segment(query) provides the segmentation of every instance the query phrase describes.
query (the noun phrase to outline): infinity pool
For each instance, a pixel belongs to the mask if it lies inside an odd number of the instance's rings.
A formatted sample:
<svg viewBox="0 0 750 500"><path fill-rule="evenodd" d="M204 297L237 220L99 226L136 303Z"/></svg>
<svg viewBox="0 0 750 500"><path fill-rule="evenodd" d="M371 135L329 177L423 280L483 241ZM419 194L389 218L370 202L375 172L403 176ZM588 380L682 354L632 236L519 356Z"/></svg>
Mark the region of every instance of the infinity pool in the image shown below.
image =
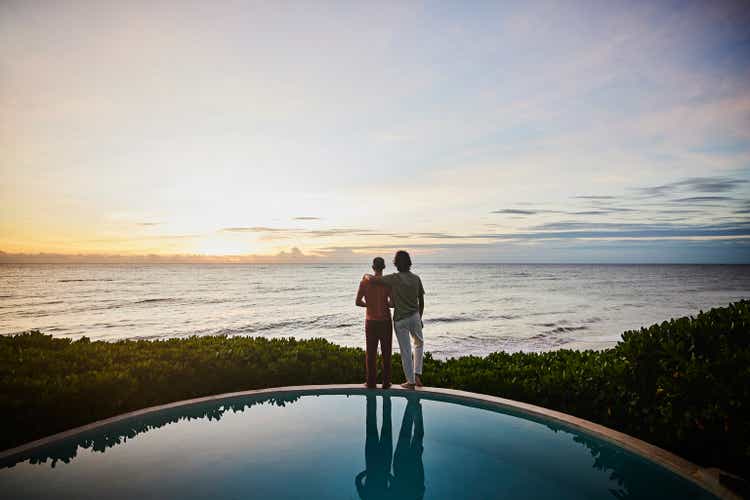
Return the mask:
<svg viewBox="0 0 750 500"><path fill-rule="evenodd" d="M554 423L479 403L471 405L450 397L397 391L342 391L338 393L284 393L237 397L161 410L102 426L0 463L0 490L2 498L91 498L102 499L151 498L412 499L466 499L530 498L548 499L615 498L704 499L713 495L662 467L600 439Z"/></svg>

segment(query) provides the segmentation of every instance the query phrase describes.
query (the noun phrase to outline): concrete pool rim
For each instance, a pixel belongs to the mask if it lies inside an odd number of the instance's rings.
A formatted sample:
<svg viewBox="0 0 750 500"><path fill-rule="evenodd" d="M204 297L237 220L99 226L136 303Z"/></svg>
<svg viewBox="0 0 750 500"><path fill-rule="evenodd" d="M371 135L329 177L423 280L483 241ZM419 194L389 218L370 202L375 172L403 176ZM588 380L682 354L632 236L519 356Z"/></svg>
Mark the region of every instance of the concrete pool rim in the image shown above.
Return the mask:
<svg viewBox="0 0 750 500"><path fill-rule="evenodd" d="M359 384L334 384L326 385L285 386L218 394L153 406L117 415L58 433L9 449L0 451L0 460L5 461L59 441L120 421L164 410L234 398L290 393L297 393L302 395L343 394L349 395L384 394L403 396L418 394L443 400L479 404L501 410L509 410L529 416L558 423L611 443L659 465L697 485L721 499L741 499L738 495L720 483L718 469L701 467L668 451L629 435L575 416L538 406L504 398L459 390L433 387L423 387L411 390L394 386L389 389L368 389Z"/></svg>

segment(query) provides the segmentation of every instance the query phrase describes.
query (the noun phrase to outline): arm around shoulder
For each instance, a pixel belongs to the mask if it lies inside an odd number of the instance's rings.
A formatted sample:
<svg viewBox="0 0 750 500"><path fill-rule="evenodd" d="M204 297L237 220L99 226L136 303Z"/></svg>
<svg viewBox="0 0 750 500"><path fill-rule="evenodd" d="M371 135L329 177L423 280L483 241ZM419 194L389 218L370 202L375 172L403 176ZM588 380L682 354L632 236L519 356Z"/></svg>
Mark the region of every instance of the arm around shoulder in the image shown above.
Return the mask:
<svg viewBox="0 0 750 500"><path fill-rule="evenodd" d="M379 276L368 274L363 275L363 280L376 285L391 287L390 281L389 281L387 276Z"/></svg>

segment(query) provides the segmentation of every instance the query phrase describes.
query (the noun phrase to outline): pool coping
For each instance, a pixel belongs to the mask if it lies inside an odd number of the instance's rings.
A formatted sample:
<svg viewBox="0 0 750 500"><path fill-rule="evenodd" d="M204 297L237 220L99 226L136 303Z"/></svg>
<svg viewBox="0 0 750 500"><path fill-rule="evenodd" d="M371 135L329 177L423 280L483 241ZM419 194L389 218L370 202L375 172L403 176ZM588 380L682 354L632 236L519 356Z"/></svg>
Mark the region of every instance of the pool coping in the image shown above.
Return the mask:
<svg viewBox="0 0 750 500"><path fill-rule="evenodd" d="M479 402L503 409L512 409L531 416L542 417L564 424L615 444L660 465L703 488L721 499L737 500L742 498L720 483L719 477L721 470L713 468L703 468L668 451L634 437L590 421L568 414L526 403L494 396L452 389L432 387L422 387L412 390L394 386L386 390L380 389L368 389L359 384L334 384L327 385L284 386L219 394L179 401L145 408L121 414L61 432L9 449L0 451L0 460L5 460L13 457L96 428L153 412L189 405L236 397L292 392L317 394L329 392L333 393L343 391L362 394L375 393L388 393L419 394L445 396L468 402Z"/></svg>

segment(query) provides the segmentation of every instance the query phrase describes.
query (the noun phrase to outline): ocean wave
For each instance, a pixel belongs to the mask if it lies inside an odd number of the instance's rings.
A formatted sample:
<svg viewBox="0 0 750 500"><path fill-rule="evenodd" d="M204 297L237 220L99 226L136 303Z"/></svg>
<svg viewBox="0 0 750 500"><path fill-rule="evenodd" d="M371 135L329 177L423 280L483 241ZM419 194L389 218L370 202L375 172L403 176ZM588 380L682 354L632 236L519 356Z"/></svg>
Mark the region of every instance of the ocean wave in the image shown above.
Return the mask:
<svg viewBox="0 0 750 500"><path fill-rule="evenodd" d="M100 278L94 278L90 279L61 279L57 281L61 283L76 282L110 282L115 281L112 279Z"/></svg>
<svg viewBox="0 0 750 500"><path fill-rule="evenodd" d="M531 346L535 350L547 350L547 349L560 347L569 342L565 339L547 334L538 334L526 339L520 339L522 340L521 344L525 343Z"/></svg>
<svg viewBox="0 0 750 500"><path fill-rule="evenodd" d="M356 326L356 324L352 323L338 323L340 324L333 325L332 328L346 328Z"/></svg>
<svg viewBox="0 0 750 500"><path fill-rule="evenodd" d="M308 319L304 319L298 318L278 321L253 323L235 327L228 327L215 330L206 330L195 332L196 336L205 334L234 336L235 335L264 334L267 332L293 327L300 330L315 328L330 329L350 328L359 324L346 321L337 320L336 315L323 315Z"/></svg>
<svg viewBox="0 0 750 500"><path fill-rule="evenodd" d="M135 304L153 303L160 302L171 302L177 299L173 298L150 298L148 299L144 299L133 302Z"/></svg>
<svg viewBox="0 0 750 500"><path fill-rule="evenodd" d="M39 306L62 304L65 302L63 301L47 301L49 302L38 303L16 304L5 306L0 306L0 310L4 310L0 314L0 316L11 316L21 318L32 318L48 316L60 314L60 310L39 309ZM22 308L33 308L29 310L18 310Z"/></svg>
<svg viewBox="0 0 750 500"><path fill-rule="evenodd" d="M206 334L234 336L235 335L244 335L265 332L271 330L280 329L297 324L299 322L292 320L284 320L282 321L265 323L245 325L237 327L228 327L206 332L196 332L197 335Z"/></svg>
<svg viewBox="0 0 750 500"><path fill-rule="evenodd" d="M38 302L20 303L7 306L2 306L3 308L7 308L11 307L15 308L30 307L34 307L48 305L62 304L65 301L61 300L51 300L53 301Z"/></svg>
<svg viewBox="0 0 750 500"><path fill-rule="evenodd" d="M209 299L202 299L198 298L191 302L197 304L220 304L233 302L236 300L233 298ZM254 305L253 303L249 305Z"/></svg>
<svg viewBox="0 0 750 500"><path fill-rule="evenodd" d="M567 332L584 330L588 329L588 327L584 325L580 326L568 326L570 327L563 326L559 326L549 331L551 333L563 333Z"/></svg>
<svg viewBox="0 0 750 500"><path fill-rule="evenodd" d="M465 322L476 321L480 318L469 316L457 315L459 316L447 316L431 318L426 319L424 323L444 323Z"/></svg>

